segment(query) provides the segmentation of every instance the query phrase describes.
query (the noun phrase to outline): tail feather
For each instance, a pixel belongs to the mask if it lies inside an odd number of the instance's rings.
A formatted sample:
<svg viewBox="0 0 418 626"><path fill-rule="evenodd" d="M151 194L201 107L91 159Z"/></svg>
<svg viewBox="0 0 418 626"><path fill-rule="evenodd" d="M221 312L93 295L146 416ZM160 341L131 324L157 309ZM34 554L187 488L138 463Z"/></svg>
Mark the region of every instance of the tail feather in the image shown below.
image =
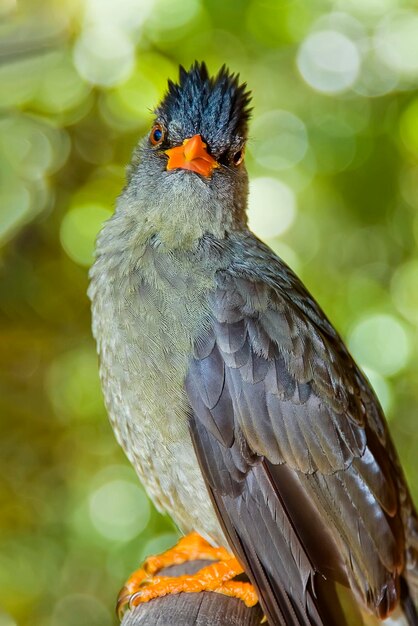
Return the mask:
<svg viewBox="0 0 418 626"><path fill-rule="evenodd" d="M279 498L274 498L266 509L260 506L256 501L263 489L266 478L263 467L257 466L249 476L247 496L243 497L238 507L236 498L214 496L217 509L223 522L225 534L242 562L251 581L256 586L262 605L270 624L274 626L350 626L346 620L333 582L326 579L316 572Z"/></svg>
<svg viewBox="0 0 418 626"><path fill-rule="evenodd" d="M218 518L228 543L243 566L250 580L256 588L262 607L271 626L356 626L382 623L375 615L357 615L355 609L359 604L350 588L344 561L334 537L327 527L326 520L313 505L295 472L285 465L272 465L266 460L255 460L245 448L245 441L236 436L233 446L225 451L214 435L199 422L195 421L191 423L191 431L197 453ZM417 615L406 583L404 581L402 607L408 621L407 626L418 626ZM346 596L340 593L339 586L346 591Z"/></svg>
<svg viewBox="0 0 418 626"><path fill-rule="evenodd" d="M409 588L407 582L403 579L401 579L401 606L404 614L407 621L408 626L418 626L418 613L412 597L410 593Z"/></svg>

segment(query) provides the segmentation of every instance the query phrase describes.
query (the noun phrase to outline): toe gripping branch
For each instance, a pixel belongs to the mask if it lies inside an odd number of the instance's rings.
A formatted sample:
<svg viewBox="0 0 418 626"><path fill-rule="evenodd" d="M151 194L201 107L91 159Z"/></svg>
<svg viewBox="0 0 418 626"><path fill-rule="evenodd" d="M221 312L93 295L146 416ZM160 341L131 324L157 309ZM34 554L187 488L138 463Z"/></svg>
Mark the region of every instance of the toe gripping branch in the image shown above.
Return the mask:
<svg viewBox="0 0 418 626"><path fill-rule="evenodd" d="M147 558L140 569L136 570L129 578L119 594L116 609L120 620L125 611L155 598L183 592L190 593L195 593L203 591L210 591L241 599L249 607L253 606L259 602L255 591L250 583L232 580L238 575L243 573L243 569L235 557L224 548L213 547L199 535L193 532L180 540L176 546L161 554ZM170 566L177 565L196 560L212 560L216 562L201 569L193 575L183 575L175 577L157 575L160 570Z"/></svg>

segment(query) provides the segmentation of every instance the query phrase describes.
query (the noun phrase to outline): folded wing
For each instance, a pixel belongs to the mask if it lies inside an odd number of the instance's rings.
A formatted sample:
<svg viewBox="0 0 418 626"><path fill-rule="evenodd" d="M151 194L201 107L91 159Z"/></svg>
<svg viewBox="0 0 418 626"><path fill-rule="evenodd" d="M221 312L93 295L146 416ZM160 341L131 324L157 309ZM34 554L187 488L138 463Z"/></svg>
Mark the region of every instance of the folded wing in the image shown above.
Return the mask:
<svg viewBox="0 0 418 626"><path fill-rule="evenodd" d="M409 496L377 399L325 316L290 270L257 241L252 239L256 257L250 260L265 274L262 282L241 266L219 273L217 287L210 297L210 319L203 335L197 339L185 386L192 410L191 430L202 469L225 532L258 590L271 623L292 624L344 624L332 598L332 582L348 584L363 604L380 618L389 614L399 601L401 576L405 569L405 553L412 561L417 555L406 541L405 524L414 519Z"/></svg>

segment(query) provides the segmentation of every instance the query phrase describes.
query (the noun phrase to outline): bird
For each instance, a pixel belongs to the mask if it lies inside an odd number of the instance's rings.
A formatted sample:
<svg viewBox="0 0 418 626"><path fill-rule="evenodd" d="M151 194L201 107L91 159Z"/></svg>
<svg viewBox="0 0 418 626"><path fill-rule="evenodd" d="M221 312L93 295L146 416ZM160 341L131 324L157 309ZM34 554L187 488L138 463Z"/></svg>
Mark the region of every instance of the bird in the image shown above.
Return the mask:
<svg viewBox="0 0 418 626"><path fill-rule="evenodd" d="M245 154L251 111L251 93L238 76L224 66L212 76L204 62L196 62L187 70L180 66L178 81L168 81L167 91L154 112L152 127L135 149L115 211L99 233L89 284L93 334L97 342L104 399L115 434L157 509L169 514L185 537L164 555L152 557L129 579L119 597L119 608L126 609L160 594L215 589L242 598L249 606L259 601L270 626L341 626L346 623L338 589L346 590L354 605L377 624L389 616L403 615L409 626L417 625L418 557L418 516L376 394L324 312L290 267L249 229L246 210L249 190ZM149 585L163 564L191 559L200 554L214 560L197 581L158 577ZM250 582L237 582L234 577L243 571Z"/></svg>

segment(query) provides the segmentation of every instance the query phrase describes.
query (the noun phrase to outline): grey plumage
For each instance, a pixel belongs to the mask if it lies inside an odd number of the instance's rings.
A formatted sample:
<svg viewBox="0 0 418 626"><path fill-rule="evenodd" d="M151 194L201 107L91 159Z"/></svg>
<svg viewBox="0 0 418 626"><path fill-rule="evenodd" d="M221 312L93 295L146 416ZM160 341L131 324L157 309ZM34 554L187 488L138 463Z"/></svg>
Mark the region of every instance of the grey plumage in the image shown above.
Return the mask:
<svg viewBox="0 0 418 626"><path fill-rule="evenodd" d="M179 85L170 84L167 96L156 111L156 120L164 129L163 143L155 148L146 137L135 154L114 216L105 226L97 241L97 259L91 271L93 329L100 353L102 382L108 411L117 436L156 505L169 513L184 532L195 530L213 542L228 545L242 561L272 625L343 624L333 584L349 585L361 605L382 618L401 602L408 608L410 625L417 622L410 596L418 575L418 520L378 400L329 321L292 271L247 229L245 210L248 183L244 165L234 166L234 155L243 150L247 130L249 94L224 68L215 79L210 79L204 66L195 65L188 74L182 69ZM220 165L210 178L185 170L167 171L166 149L179 145L194 132L201 135Z"/></svg>

